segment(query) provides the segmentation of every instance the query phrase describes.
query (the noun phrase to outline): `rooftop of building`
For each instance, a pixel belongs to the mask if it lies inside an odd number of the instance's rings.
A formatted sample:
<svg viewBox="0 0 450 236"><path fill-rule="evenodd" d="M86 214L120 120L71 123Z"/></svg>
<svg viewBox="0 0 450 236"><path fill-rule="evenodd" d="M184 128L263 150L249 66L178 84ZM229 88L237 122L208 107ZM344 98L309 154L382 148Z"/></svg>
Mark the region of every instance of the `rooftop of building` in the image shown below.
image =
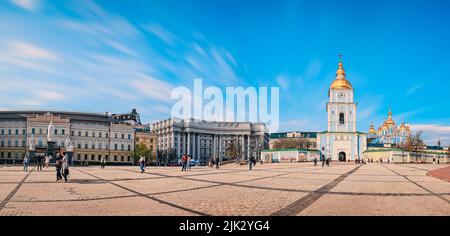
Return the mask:
<svg viewBox="0 0 450 236"><path fill-rule="evenodd" d="M317 138L317 132L308 132L296 131L293 131L289 132L285 132L271 133L270 136L271 139L290 138ZM301 134L301 136L296 136L295 134ZM291 136L290 134L294 134L294 135Z"/></svg>
<svg viewBox="0 0 450 236"><path fill-rule="evenodd" d="M272 152L289 151L300 151L304 152L305 151L316 152L320 152L319 150L315 149L307 149L291 148L284 148L282 149L265 149L261 151L264 152Z"/></svg>
<svg viewBox="0 0 450 236"><path fill-rule="evenodd" d="M80 121L99 122L108 123L112 122L116 123L120 123L122 121L112 118L107 112L103 113L99 113L79 112L68 111L48 110L11 110L7 111L0 111L0 120L26 120L26 115L39 115L50 114L63 117L68 117L72 121Z"/></svg>

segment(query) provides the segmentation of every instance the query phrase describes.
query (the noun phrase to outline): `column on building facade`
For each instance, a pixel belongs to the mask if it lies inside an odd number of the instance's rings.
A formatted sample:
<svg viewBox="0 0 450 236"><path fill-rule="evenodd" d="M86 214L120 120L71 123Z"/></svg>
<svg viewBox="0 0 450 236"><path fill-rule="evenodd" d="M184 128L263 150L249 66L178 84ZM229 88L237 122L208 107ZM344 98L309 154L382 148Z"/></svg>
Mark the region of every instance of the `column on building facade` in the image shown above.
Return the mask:
<svg viewBox="0 0 450 236"><path fill-rule="evenodd" d="M212 140L213 144L212 147L213 145L212 155L215 160L216 158L216 135L213 134L212 137L213 137Z"/></svg>
<svg viewBox="0 0 450 236"><path fill-rule="evenodd" d="M200 150L200 139L201 137L199 133L197 133L197 152L196 159L199 160L200 160L201 151Z"/></svg>
<svg viewBox="0 0 450 236"><path fill-rule="evenodd" d="M189 156L191 154L190 145L190 140L191 136L190 138L190 132L188 132L187 135L187 147L186 152Z"/></svg>
<svg viewBox="0 0 450 236"><path fill-rule="evenodd" d="M171 151L175 149L174 139L175 135L175 133L172 128L171 137L171 142L170 147Z"/></svg>
<svg viewBox="0 0 450 236"><path fill-rule="evenodd" d="M180 158L181 152L180 154L181 149L180 151L181 147L181 137L180 132L177 132L177 158Z"/></svg>
<svg viewBox="0 0 450 236"><path fill-rule="evenodd" d="M194 158L196 154L196 134L194 131L193 133L192 137L193 135L192 149L191 158Z"/></svg>
<svg viewBox="0 0 450 236"><path fill-rule="evenodd" d="M245 135L241 135L241 149L242 155L241 153L242 159L242 160L246 160L246 156L245 147L246 146L245 143Z"/></svg>
<svg viewBox="0 0 450 236"><path fill-rule="evenodd" d="M186 154L187 152L187 141L188 137L187 139L188 136L186 131L184 134L183 150L183 154Z"/></svg>
<svg viewBox="0 0 450 236"><path fill-rule="evenodd" d="M247 135L247 160L251 159L250 158L250 135Z"/></svg>
<svg viewBox="0 0 450 236"><path fill-rule="evenodd" d="M218 137L218 154L220 162L222 162L222 135L219 134Z"/></svg>

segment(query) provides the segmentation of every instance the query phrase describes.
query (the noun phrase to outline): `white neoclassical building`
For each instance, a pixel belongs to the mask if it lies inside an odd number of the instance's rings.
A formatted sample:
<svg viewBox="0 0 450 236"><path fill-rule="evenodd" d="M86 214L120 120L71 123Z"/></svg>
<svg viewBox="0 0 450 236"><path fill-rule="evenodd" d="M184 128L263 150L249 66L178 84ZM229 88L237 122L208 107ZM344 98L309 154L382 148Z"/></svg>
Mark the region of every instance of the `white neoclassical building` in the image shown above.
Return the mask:
<svg viewBox="0 0 450 236"><path fill-rule="evenodd" d="M210 158L217 158L221 161L229 159L230 146L237 150L239 160L247 160L250 156L259 157L259 152L268 146L268 131L266 125L262 123L238 122L221 122L187 119L170 118L152 124L152 132L157 133L157 156L160 164L170 164L179 160L182 154L192 155L192 159L203 165L207 163Z"/></svg>
<svg viewBox="0 0 450 236"><path fill-rule="evenodd" d="M328 120L327 131L318 133L318 145L323 156L321 157L330 158L333 160L346 161L350 160L363 159L363 153L367 147L367 137L366 133L359 132L356 130L357 114L357 105L354 100L354 91L351 84L346 78L346 77L342 61L340 61L338 65L338 69L336 73L336 78L332 83L328 92L329 100L326 107L328 115Z"/></svg>
<svg viewBox="0 0 450 236"><path fill-rule="evenodd" d="M73 112L49 111L0 111L0 163L19 163L28 152L31 140L33 141L37 149L45 150L47 146L47 138L48 126L51 121L54 125L53 136L57 146L65 151L65 140L68 136L73 142L74 146L74 162L82 162L99 163L102 157L105 157L108 163L127 164L133 163L132 155L134 151L134 129L132 125L105 114Z"/></svg>

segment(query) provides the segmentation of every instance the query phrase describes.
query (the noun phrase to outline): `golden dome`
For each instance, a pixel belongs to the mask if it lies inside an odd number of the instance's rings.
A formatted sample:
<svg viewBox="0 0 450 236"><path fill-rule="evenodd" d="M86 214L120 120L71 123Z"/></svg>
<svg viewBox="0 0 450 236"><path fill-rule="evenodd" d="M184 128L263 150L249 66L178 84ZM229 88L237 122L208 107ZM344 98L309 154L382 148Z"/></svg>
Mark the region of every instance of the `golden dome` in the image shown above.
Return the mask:
<svg viewBox="0 0 450 236"><path fill-rule="evenodd" d="M376 132L372 123L369 130L369 133L374 134L372 133L376 133Z"/></svg>
<svg viewBox="0 0 450 236"><path fill-rule="evenodd" d="M392 117L392 113L390 110L388 113L388 118L386 122L385 123L385 124L390 125L391 125L395 126L395 122Z"/></svg>
<svg viewBox="0 0 450 236"><path fill-rule="evenodd" d="M340 61L338 65L339 66L337 71L336 74L336 78L332 83L330 87L330 89L352 89L352 86L348 80L346 80L345 73L342 61Z"/></svg>
<svg viewBox="0 0 450 236"><path fill-rule="evenodd" d="M406 130L405 122L404 124L403 122L400 126L400 130Z"/></svg>

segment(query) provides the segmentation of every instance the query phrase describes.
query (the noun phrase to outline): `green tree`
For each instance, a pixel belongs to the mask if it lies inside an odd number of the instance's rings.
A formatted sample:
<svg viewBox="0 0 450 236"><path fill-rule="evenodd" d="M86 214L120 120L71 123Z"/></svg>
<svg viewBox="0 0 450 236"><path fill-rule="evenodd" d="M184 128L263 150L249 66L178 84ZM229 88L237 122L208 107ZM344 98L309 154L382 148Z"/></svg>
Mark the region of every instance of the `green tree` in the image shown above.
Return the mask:
<svg viewBox="0 0 450 236"><path fill-rule="evenodd" d="M151 161L151 157L152 155L149 149L147 149L146 145L143 143L138 143L135 148L134 153L134 159L135 163L138 163L140 156L144 156L145 157L147 161Z"/></svg>

